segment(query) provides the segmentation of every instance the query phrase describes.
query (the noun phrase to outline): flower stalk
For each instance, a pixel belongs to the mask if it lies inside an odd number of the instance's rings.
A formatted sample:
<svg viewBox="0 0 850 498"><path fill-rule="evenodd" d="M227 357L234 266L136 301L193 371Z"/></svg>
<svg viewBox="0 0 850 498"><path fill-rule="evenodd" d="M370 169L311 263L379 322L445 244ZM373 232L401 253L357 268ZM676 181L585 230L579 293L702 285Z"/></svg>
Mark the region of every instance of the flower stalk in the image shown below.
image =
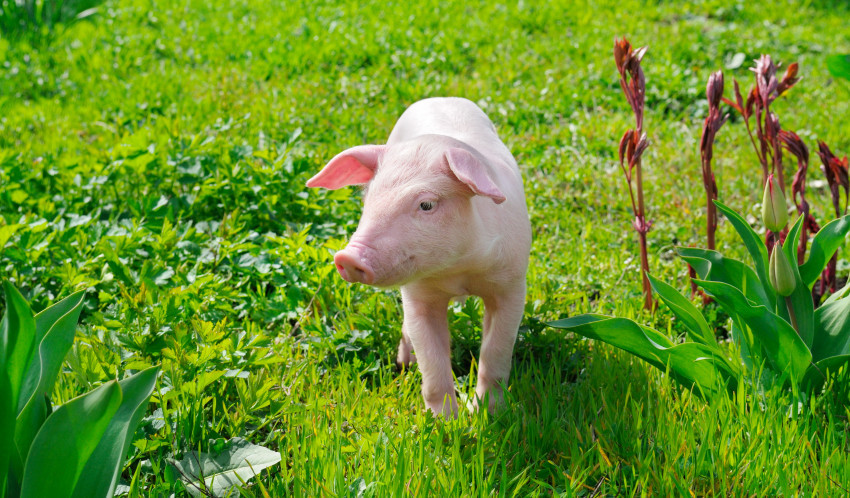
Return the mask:
<svg viewBox="0 0 850 498"><path fill-rule="evenodd" d="M808 149L800 137L792 131L781 130L778 137L783 147L797 158L798 168L792 180L792 197L798 213L804 219L801 229L800 240L797 251L797 264L803 264L808 241L809 235L817 233L820 229L819 225L811 214L809 205L805 197L806 179L809 160L809 153Z"/></svg>
<svg viewBox="0 0 850 498"><path fill-rule="evenodd" d="M635 117L635 128L626 130L619 144L619 155L620 165L627 183L634 216L633 227L638 234L641 254L641 270L644 295L644 309L651 310L654 305L651 285L647 275L649 271L647 248L647 234L651 227L651 222L646 219L641 158L649 143L643 128L645 93L645 78L640 63L648 47L643 47L635 50L625 37L619 40L615 39L614 58L620 77L619 81L627 101L632 109Z"/></svg>
<svg viewBox="0 0 850 498"><path fill-rule="evenodd" d="M734 82L735 94L735 102L723 97L723 101L738 111L743 117L748 134L762 168L763 178L763 185L767 183L769 174L777 175L780 188L785 193L784 172L782 166L782 145L779 137L782 130L778 116L770 110L770 106L778 97L786 92L798 82L798 63L793 63L789 65L781 81L777 79L777 68L769 55L765 54L755 61L755 67L751 68L755 75L756 82L744 101L737 82ZM769 250L779 238L768 232L765 239ZM749 122L754 117L754 123Z"/></svg>
<svg viewBox="0 0 850 498"><path fill-rule="evenodd" d="M704 122L700 144L701 164L703 182L706 193L707 211L706 231L707 237L707 247L712 250L716 249L715 234L717 227L717 213L714 201L718 199L718 190L714 174L712 170L713 147L716 134L725 122L728 116L721 114L720 105L723 94L724 81L722 71L718 71L710 75L707 85L706 94L709 105L709 112Z"/></svg>
<svg viewBox="0 0 850 498"><path fill-rule="evenodd" d="M833 154L825 142L819 140L817 153L821 160L830 190L834 209L837 217L843 215L840 206L840 188L845 189L845 208L843 212L845 215L850 201L850 175L848 175L848 159L845 155L841 160ZM820 281L820 293L821 297L827 290L834 293L836 289L837 256L833 255L822 274Z"/></svg>

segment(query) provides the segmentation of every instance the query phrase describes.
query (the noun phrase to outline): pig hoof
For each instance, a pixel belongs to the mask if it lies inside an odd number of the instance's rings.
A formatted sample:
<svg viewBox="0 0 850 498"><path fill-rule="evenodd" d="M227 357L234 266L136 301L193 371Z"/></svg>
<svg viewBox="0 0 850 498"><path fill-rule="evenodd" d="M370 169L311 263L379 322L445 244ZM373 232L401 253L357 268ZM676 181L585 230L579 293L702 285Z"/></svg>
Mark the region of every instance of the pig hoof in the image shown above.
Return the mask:
<svg viewBox="0 0 850 498"><path fill-rule="evenodd" d="M399 370L404 369L408 369L416 364L416 359L415 355L411 354L406 358L400 358L402 357L397 358L396 365Z"/></svg>
<svg viewBox="0 0 850 498"><path fill-rule="evenodd" d="M473 401L473 408L476 410L480 409L485 402L485 397L487 401L487 409L489 414L494 414L505 406L503 395L499 389L495 389L483 394L476 394Z"/></svg>
<svg viewBox="0 0 850 498"><path fill-rule="evenodd" d="M441 416L447 419L451 418L453 419L458 417L458 407L457 400L454 394L446 394L444 397L438 400L425 400L426 407L436 416Z"/></svg>

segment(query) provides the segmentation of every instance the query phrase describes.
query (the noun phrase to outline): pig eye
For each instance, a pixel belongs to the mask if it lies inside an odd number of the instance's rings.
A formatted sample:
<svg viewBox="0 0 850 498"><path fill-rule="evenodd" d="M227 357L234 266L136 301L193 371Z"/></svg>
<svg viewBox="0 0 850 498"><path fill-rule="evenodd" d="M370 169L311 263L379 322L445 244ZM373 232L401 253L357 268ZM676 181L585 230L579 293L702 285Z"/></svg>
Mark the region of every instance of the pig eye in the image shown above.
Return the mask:
<svg viewBox="0 0 850 498"><path fill-rule="evenodd" d="M430 211L432 210L434 206L434 202L432 201L422 201L419 206L422 211Z"/></svg>

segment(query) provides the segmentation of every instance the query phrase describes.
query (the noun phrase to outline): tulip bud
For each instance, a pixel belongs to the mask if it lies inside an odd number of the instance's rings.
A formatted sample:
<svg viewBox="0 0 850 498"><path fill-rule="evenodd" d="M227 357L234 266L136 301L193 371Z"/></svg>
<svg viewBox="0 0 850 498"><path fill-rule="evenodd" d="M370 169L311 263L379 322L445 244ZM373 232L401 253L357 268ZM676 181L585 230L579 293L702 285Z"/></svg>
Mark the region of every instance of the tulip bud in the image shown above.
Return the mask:
<svg viewBox="0 0 850 498"><path fill-rule="evenodd" d="M773 175L770 174L766 183L762 205L762 216L765 227L774 232L780 232L785 226L788 218L786 200L784 195Z"/></svg>
<svg viewBox="0 0 850 498"><path fill-rule="evenodd" d="M792 294L796 286L796 282L794 274L787 256L782 249L781 243L777 241L772 252L769 263L769 276L771 284L778 294L786 297Z"/></svg>

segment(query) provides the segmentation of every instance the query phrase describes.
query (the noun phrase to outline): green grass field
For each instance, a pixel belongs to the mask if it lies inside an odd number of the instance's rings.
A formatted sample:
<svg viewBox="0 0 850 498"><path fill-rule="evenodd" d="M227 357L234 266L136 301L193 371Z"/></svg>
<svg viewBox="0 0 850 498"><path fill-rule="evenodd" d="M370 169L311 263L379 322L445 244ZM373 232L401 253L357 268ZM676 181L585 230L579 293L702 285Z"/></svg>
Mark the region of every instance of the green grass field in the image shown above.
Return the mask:
<svg viewBox="0 0 850 498"><path fill-rule="evenodd" d="M850 52L849 8L842 1L770 2L591 0L501 5L450 0L382 3L109 0L91 21L77 23L40 49L0 37L0 279L12 280L37 311L83 287L88 291L80 326L53 398L59 404L108 380L159 363L162 374L122 476L131 497L187 493L167 463L193 450L209 451L220 438L240 437L280 452L283 461L247 483L244 496L842 496L850 492L847 376L791 418L788 393L741 391L704 401L648 365L616 349L544 327L543 322L590 311L633 318L676 336L683 332L664 306L652 315L642 311L639 261L629 199L617 161L617 143L633 118L619 87L611 48L616 35L650 47L643 64L647 79L646 129L653 144L644 157L651 269L683 292L688 287L687 270L672 250L678 245L704 246L705 205L699 166L699 135L706 112L705 83L712 70L724 69L728 98L735 78L744 90L752 86L751 60L766 52L785 65L797 60L803 80L773 106L784 128L797 131L812 152L808 198L818 222L831 220L829 194L814 151L822 138L841 156L850 152L850 84L827 73L825 56ZM515 351L507 408L495 415L465 412L455 421L435 419L423 409L418 371L399 372L393 365L402 322L399 293L348 284L335 271L331 259L357 225L361 199L355 188L331 192L306 189L303 184L339 150L363 143L382 143L402 110L421 98L445 95L469 97L486 111L522 167L534 236L526 311ZM756 223L759 213L761 171L739 116L732 116L717 136L715 167L721 200ZM460 392L473 394L482 305L472 298L450 308L454 368ZM729 225L721 221L717 243L722 252L745 260L743 247ZM850 242L839 251L839 276L848 276ZM711 306L707 311L722 338L729 323ZM787 179L797 167L786 158Z"/></svg>

